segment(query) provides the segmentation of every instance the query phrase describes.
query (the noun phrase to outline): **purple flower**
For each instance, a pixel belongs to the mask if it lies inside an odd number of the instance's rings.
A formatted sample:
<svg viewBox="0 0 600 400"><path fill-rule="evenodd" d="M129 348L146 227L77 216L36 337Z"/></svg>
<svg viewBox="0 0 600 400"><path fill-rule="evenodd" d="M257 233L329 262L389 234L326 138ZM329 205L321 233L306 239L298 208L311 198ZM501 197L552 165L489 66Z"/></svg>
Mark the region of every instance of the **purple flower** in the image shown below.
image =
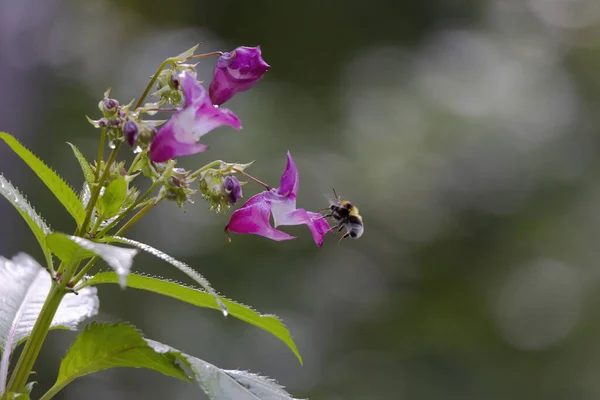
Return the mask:
<svg viewBox="0 0 600 400"><path fill-rule="evenodd" d="M184 93L184 104L158 132L152 142L150 148L150 159L154 162L163 162L176 157L195 154L207 150L207 145L196 143L203 135L220 126L227 125L239 130L242 126L239 119L231 110L215 107L212 103L205 88L197 81L194 75L188 72L184 72L177 77Z"/></svg>
<svg viewBox="0 0 600 400"><path fill-rule="evenodd" d="M127 120L124 125L123 128L123 132L127 141L131 147L134 147L136 143L139 132L137 124L132 120Z"/></svg>
<svg viewBox="0 0 600 400"><path fill-rule="evenodd" d="M225 197L230 204L236 204L238 200L242 197L242 190L241 185L239 181L236 176L231 175L225 176L221 189Z"/></svg>
<svg viewBox="0 0 600 400"><path fill-rule="evenodd" d="M210 97L214 105L221 105L233 97L236 93L245 91L251 88L254 84L260 80L270 67L262 58L260 46L254 47L241 46L231 52L227 52L220 56L213 73L213 79L209 88Z"/></svg>
<svg viewBox="0 0 600 400"><path fill-rule="evenodd" d="M296 198L299 182L299 174L289 151L287 157L287 165L281 179L279 188L268 190L251 197L242 207L234 212L225 230L231 232L241 234L256 234L277 241L289 240L295 237L274 228L283 225L297 225L304 224L308 226L312 233L315 243L321 248L324 236L331 229L328 223L320 214L296 208ZM274 227L270 223L270 215L273 216Z"/></svg>

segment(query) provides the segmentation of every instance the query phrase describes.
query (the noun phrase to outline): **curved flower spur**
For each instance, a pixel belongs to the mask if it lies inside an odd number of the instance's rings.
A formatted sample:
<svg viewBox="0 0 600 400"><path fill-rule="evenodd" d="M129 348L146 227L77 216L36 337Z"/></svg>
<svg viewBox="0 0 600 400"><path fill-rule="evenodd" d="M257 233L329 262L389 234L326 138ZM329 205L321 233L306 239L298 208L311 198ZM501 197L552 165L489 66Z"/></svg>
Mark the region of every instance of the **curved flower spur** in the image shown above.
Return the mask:
<svg viewBox="0 0 600 400"><path fill-rule="evenodd" d="M323 218L321 214L296 208L296 197L299 186L299 173L290 153L287 152L287 165L281 177L279 188L272 188L243 173L265 187L267 190L252 197L240 208L233 213L229 222L224 229L229 238L229 232L240 234L256 234L277 241L281 241L295 239L295 237L275 228L279 226L304 224L308 226L318 247L322 246L324 237L331 229L329 223ZM269 223L271 214L273 218L274 226Z"/></svg>

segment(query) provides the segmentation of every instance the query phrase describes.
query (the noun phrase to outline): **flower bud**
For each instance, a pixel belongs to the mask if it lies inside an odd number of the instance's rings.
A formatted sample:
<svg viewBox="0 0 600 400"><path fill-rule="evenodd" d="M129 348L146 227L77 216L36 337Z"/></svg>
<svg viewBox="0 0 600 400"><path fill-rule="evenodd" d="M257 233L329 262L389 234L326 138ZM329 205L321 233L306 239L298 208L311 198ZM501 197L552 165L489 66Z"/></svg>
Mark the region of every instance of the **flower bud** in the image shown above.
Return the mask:
<svg viewBox="0 0 600 400"><path fill-rule="evenodd" d="M107 119L106 118L102 118L97 120L94 120L86 116L87 119L90 124L96 128L102 128L107 127L109 123Z"/></svg>
<svg viewBox="0 0 600 400"><path fill-rule="evenodd" d="M213 73L213 79L209 88L210 99L214 105L221 105L230 99L237 93L245 91L251 88L254 84L260 80L270 67L262 58L260 46L254 47L241 46L230 52L224 53L219 58Z"/></svg>
<svg viewBox="0 0 600 400"><path fill-rule="evenodd" d="M170 85L173 89L178 90L180 85L179 79L176 75L172 75L171 78Z"/></svg>
<svg viewBox="0 0 600 400"><path fill-rule="evenodd" d="M171 104L177 106L181 105L182 97L179 88L178 70L173 68L169 69L166 69L161 72L157 80L157 91L152 94L154 96L159 97L158 105L163 104Z"/></svg>
<svg viewBox="0 0 600 400"><path fill-rule="evenodd" d="M187 202L191 202L191 195L197 191L189 188L189 184L188 180L189 172L179 168L173 168L171 174L167 179L165 185L160 191L164 191L165 198L171 201L175 201L178 206L181 207Z"/></svg>
<svg viewBox="0 0 600 400"><path fill-rule="evenodd" d="M126 121L123 127L123 132L127 141L131 147L134 147L136 144L139 131L137 124L132 120L127 120L129 121Z"/></svg>
<svg viewBox="0 0 600 400"><path fill-rule="evenodd" d="M104 98L99 104L99 107L103 114L105 118L112 118L117 116L118 115L119 107L119 102L115 99L108 98Z"/></svg>
<svg viewBox="0 0 600 400"><path fill-rule="evenodd" d="M119 105L119 103L117 100L113 99L105 99L103 104L104 110L109 111L114 111L116 107L120 106Z"/></svg>
<svg viewBox="0 0 600 400"><path fill-rule="evenodd" d="M239 181L236 176L231 175L225 176L225 178L221 186L221 190L224 196L228 201L232 205L236 204L238 200L242 197L242 190L241 185Z"/></svg>

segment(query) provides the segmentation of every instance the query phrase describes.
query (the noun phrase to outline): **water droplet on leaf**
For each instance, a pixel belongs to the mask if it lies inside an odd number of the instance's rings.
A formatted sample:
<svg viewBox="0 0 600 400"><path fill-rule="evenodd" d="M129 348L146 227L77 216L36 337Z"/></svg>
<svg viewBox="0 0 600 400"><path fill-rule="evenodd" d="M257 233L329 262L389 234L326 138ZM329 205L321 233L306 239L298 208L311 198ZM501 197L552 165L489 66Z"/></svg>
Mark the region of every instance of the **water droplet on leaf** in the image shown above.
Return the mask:
<svg viewBox="0 0 600 400"><path fill-rule="evenodd" d="M228 310L226 305L219 299L217 299L218 306L219 306L224 316L227 317L228 315Z"/></svg>

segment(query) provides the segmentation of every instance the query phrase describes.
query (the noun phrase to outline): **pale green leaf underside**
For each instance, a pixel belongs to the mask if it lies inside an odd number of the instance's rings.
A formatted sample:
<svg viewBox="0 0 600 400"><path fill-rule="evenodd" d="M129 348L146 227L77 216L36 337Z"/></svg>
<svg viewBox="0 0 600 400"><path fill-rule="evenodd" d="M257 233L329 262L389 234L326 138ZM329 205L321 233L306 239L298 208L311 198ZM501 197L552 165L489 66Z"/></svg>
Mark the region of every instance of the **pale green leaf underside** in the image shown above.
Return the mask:
<svg viewBox="0 0 600 400"><path fill-rule="evenodd" d="M82 224L85 218L85 211L81 202L75 193L56 172L51 169L26 148L19 143L14 137L4 132L0 132L0 139L4 140L11 148L36 174L52 192L54 195L74 218L78 226Z"/></svg>
<svg viewBox="0 0 600 400"><path fill-rule="evenodd" d="M127 286L131 288L140 289L149 291L174 298L196 306L210 308L219 310L219 306L216 303L214 297L207 293L198 289L183 286L177 283L151 277L134 274L128 275ZM272 334L284 342L292 351L297 357L302 365L302 359L294 342L289 332L285 326L276 316L270 315L262 315L247 306L222 298L229 311L229 314L245 322L258 327ZM86 286L108 283L117 283L120 281L114 272L103 272L97 274L85 283Z"/></svg>
<svg viewBox="0 0 600 400"><path fill-rule="evenodd" d="M29 335L40 312L43 304L50 290L52 278L49 273L27 254L21 252L10 260L0 257L0 312L0 349L3 353L0 365L0 390L4 385L8 370L8 363L10 354L20 341L24 339ZM77 294L68 294L64 297L51 324L51 328L65 328L74 330L83 319L94 316L98 313L99 302L96 288L86 288Z"/></svg>
<svg viewBox="0 0 600 400"><path fill-rule="evenodd" d="M0 298L2 305L0 309L0 350L4 349L10 336L14 345L28 336L40 311L51 286L51 275L31 257L24 253L20 253L10 260L0 256ZM86 288L77 294L66 294L51 324L54 327L62 327L74 330L83 319L96 315L98 311L99 303L96 288Z"/></svg>
<svg viewBox="0 0 600 400"><path fill-rule="evenodd" d="M36 238L40 245L48 263L51 263L51 254L44 237L52 231L45 222L42 217L38 215L34 209L21 193L8 181L0 173L0 193L14 206L24 219Z"/></svg>
<svg viewBox="0 0 600 400"><path fill-rule="evenodd" d="M291 395L285 391L283 387L271 379L244 371L230 370L224 370L195 357L190 356L186 354L181 355L187 359L188 364L194 373L194 378L196 382L212 400L228 400L232 399L239 400L298 400L291 397Z"/></svg>
<svg viewBox="0 0 600 400"><path fill-rule="evenodd" d="M67 143L71 148L76 158L79 163L86 182L91 186L94 182L94 174L92 169L90 165L83 155L77 147L71 143L67 142Z"/></svg>
<svg viewBox="0 0 600 400"><path fill-rule="evenodd" d="M96 255L103 259L110 267L114 269L119 278L119 282L122 288L126 288L126 281L132 265L134 256L138 253L138 249L129 249L91 241L80 237L62 234L63 233L53 233L47 237L47 242L51 249L64 261L69 261L78 260L91 257Z"/></svg>

